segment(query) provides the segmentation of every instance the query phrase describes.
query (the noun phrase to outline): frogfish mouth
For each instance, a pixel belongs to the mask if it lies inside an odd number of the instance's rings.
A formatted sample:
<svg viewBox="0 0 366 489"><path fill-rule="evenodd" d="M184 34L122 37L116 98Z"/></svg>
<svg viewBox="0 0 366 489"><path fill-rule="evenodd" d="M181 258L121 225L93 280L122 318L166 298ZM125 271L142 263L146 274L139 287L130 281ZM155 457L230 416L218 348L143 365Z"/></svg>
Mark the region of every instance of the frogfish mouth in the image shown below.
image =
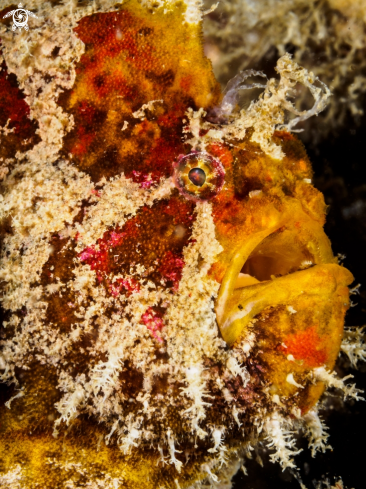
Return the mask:
<svg viewBox="0 0 366 489"><path fill-rule="evenodd" d="M261 204L261 192L252 196L254 210L263 216L254 232L252 222L249 234L245 226L233 237L231 249L224 252L223 260L226 266L223 270L222 280L215 304L216 317L223 339L233 348L251 331L263 338L261 346L263 359L267 362L273 383L270 389L276 393L288 392L301 385L300 395L302 408L308 410L320 396L322 388L309 383L309 372L315 367L325 366L332 369L338 356L343 334L344 314L349 305L349 291L347 286L353 282L353 276L347 269L339 265L331 250L330 242L323 230L322 224L306 213L299 202L289 198L285 199L285 206L281 213L274 212L272 205ZM296 371L298 382L288 384L288 375ZM275 353L279 348L287 356L279 356Z"/></svg>
<svg viewBox="0 0 366 489"><path fill-rule="evenodd" d="M312 166L301 141L284 126L284 111L291 108L290 91L299 81L311 88L319 105L323 95L310 75L285 54L277 63L278 76L262 86L263 94L245 110L239 110L235 91L248 74L230 84L230 90L223 94L202 47L200 2L142 2L134 0L120 4L105 2L36 2L28 33L13 30L10 4L1 13L1 26L0 155L1 304L6 318L0 330L0 487L15 488L188 489L199 487L231 487L231 479L254 448L268 447L271 459L284 467L295 467L296 443L290 433L304 431L313 451L326 449L326 435L318 415L318 401L328 386L342 387L357 398L357 391L336 378L333 369L340 351L352 274L339 263L323 230L326 208L323 196L312 184Z"/></svg>

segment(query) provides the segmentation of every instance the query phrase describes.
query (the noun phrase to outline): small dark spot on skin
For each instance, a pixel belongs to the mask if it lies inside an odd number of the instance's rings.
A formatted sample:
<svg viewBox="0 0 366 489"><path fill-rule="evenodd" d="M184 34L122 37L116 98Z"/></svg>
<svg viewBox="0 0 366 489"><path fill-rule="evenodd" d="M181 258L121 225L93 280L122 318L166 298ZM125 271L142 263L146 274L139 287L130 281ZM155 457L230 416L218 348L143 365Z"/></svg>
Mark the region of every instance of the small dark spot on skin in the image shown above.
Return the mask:
<svg viewBox="0 0 366 489"><path fill-rule="evenodd" d="M243 306L239 304L238 306L239 310L243 310Z"/></svg>
<svg viewBox="0 0 366 489"><path fill-rule="evenodd" d="M105 83L105 77L102 75L97 75L94 79L94 83L97 88L101 88Z"/></svg>
<svg viewBox="0 0 366 489"><path fill-rule="evenodd" d="M204 171L200 168L193 168L189 173L188 177L193 184L199 187L200 187L205 183L206 179L206 175Z"/></svg>
<svg viewBox="0 0 366 489"><path fill-rule="evenodd" d="M141 28L138 32L139 35L143 35L145 36L151 34L153 31L153 29L148 27L143 27L145 28Z"/></svg>
<svg viewBox="0 0 366 489"><path fill-rule="evenodd" d="M61 47L57 46L55 46L52 51L51 54L52 57L55 58L58 56L61 49Z"/></svg>

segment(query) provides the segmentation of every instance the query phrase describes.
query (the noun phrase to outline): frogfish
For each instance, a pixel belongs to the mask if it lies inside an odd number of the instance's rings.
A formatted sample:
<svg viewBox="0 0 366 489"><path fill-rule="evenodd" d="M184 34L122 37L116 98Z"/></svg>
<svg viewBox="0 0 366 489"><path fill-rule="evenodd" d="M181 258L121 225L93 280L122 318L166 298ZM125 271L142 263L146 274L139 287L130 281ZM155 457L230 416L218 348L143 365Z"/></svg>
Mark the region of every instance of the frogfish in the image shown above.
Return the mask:
<svg viewBox="0 0 366 489"><path fill-rule="evenodd" d="M319 403L328 387L342 390L345 396L358 398L359 390L337 377L333 370L344 338L344 320L353 276L334 255L324 229L326 208L323 196L312 184L312 167L304 147L293 131L294 125L324 109L329 92L314 75L297 65L288 53L278 60L276 77L267 80L262 72L239 73L222 92L203 49L200 2L129 2L28 2L27 8L38 16L28 18L28 29L12 29L11 4L1 3L0 139L1 301L4 317L0 332L0 485L4 488L190 489L201 487L231 487L231 479L255 449L266 447L271 461L292 468L298 451L293 433L303 432L313 453L327 449L327 433L318 415ZM290 98L297 83L310 90L315 106L307 113L297 111ZM259 86L263 93L246 108L240 109L240 90ZM247 78L261 81L244 85Z"/></svg>

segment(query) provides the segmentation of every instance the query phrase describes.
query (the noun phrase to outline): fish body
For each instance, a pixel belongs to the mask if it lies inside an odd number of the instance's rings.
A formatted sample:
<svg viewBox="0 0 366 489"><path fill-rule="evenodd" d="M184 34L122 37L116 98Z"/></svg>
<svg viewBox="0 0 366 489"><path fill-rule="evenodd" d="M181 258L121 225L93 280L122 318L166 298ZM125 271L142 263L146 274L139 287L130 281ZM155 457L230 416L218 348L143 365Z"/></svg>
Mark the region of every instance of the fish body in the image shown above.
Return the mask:
<svg viewBox="0 0 366 489"><path fill-rule="evenodd" d="M277 446L273 427L283 427L284 438L295 416L299 426L312 416L339 354L352 274L337 263L323 229L326 208L322 194L313 187L311 165L300 140L285 130L277 130L262 145L256 138L260 126L246 127L239 136L228 133L235 115L211 123L223 97L201 45L200 23L190 20L185 6L149 9L133 0L109 12L82 15L71 37L79 55L72 72L67 64L39 75L39 98L28 95L32 111L43 110L49 115L38 119L38 128L27 126L32 144L21 157L15 155L13 132L1 149L11 160L3 185L3 254L1 276L6 320L2 332L2 379L11 386L3 392L6 405L1 406L4 483L12 477L27 488L36 482L45 488L64 487L190 487L200 481L229 480L249 447L268 437L282 466L293 466L294 448ZM34 52L37 61L57 55L51 34ZM14 72L18 69L9 47L9 38L4 35L5 57ZM10 113L10 129L26 129ZM52 99L46 84L61 83ZM22 71L22 88L33 84ZM10 96L21 98L21 88L13 88ZM280 158L262 148L275 148ZM50 105L41 103L46 94Z"/></svg>

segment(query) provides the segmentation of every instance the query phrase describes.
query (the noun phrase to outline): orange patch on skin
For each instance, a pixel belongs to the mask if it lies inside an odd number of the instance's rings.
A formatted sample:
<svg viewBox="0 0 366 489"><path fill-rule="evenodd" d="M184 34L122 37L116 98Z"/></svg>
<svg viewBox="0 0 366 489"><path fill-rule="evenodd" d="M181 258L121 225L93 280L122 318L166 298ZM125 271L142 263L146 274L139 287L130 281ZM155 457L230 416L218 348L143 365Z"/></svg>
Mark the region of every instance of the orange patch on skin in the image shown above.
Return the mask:
<svg viewBox="0 0 366 489"><path fill-rule="evenodd" d="M265 179L267 182L271 182L273 179L271 175L269 174L267 174L265 178Z"/></svg>
<svg viewBox="0 0 366 489"><path fill-rule="evenodd" d="M212 144L208 146L208 152L213 156L219 159L225 169L231 168L233 159L233 156L231 152L228 148L223 145L219 144Z"/></svg>
<svg viewBox="0 0 366 489"><path fill-rule="evenodd" d="M190 75L183 77L180 82L180 87L181 87L183 91L188 91L191 86L193 82L193 77Z"/></svg>
<svg viewBox="0 0 366 489"><path fill-rule="evenodd" d="M292 354L296 360L303 360L309 368L315 368L324 365L327 361L327 351L324 347L324 342L318 334L316 330L317 326L312 326L312 327L294 334L287 336L284 341L285 346L287 347L281 346L281 350L287 355Z"/></svg>
<svg viewBox="0 0 366 489"><path fill-rule="evenodd" d="M308 165L307 164L304 160L300 160L298 163L298 167L300 171L306 171L308 169Z"/></svg>
<svg viewBox="0 0 366 489"><path fill-rule="evenodd" d="M226 265L221 263L217 262L213 264L208 272L208 276L219 283L221 283L226 270Z"/></svg>

